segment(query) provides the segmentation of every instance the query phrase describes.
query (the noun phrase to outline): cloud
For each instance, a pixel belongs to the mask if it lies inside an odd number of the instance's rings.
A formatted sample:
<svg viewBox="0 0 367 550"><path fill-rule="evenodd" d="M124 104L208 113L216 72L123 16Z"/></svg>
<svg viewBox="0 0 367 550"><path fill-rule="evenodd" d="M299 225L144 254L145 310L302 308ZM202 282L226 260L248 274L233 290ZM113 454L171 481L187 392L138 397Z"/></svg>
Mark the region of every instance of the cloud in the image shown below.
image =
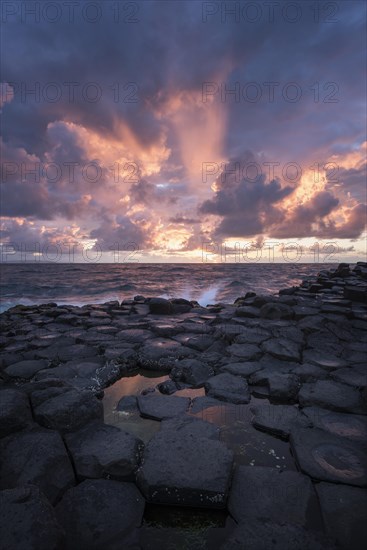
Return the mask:
<svg viewBox="0 0 367 550"><path fill-rule="evenodd" d="M70 24L63 5L63 18L54 24L43 20L36 22L30 17L25 25L19 16L3 23L7 52L2 61L4 83L0 87L4 162L61 166L63 175L55 181L47 172L35 183L30 175L10 174L2 185L3 215L16 219L25 217L32 226L7 225L9 234L50 225L83 227L83 233L107 248L112 242L136 241L140 247L195 250L203 239L249 236L261 239L266 235L335 236L357 239L362 229L366 169L359 146L365 138L360 116L366 90L359 84L366 54L363 49L365 5L359 2L337 3L336 23L317 22L308 2L298 1L303 16L296 24L285 21L281 7L275 7L275 22L267 21L269 11L263 5L261 20L253 23L222 12L226 2L215 3L218 10L204 21L201 2L138 2L137 24L115 23L108 2L99 3L104 16L94 25L81 18L81 2ZM202 165L206 162L234 166L236 162L267 161L280 163L297 162L303 168L302 180L292 183L262 175L256 180L228 175L223 169L215 181L202 180ZM310 177L309 166L334 162L339 167L337 184L324 174L317 183ZM248 84L261 91L258 101L248 100ZM295 103L286 98L298 87L302 93ZM274 101L270 101L268 82L275 82ZM87 174L93 174L93 164L101 170L95 181ZM62 93L56 102L49 99L56 88ZM72 181L65 166L75 162ZM202 92L208 82L213 92L204 97ZM96 92L101 94L96 101L87 96ZM321 19L328 15L321 10Z"/></svg>
<svg viewBox="0 0 367 550"><path fill-rule="evenodd" d="M279 202L293 192L293 188L289 186L282 186L280 182L274 179L267 183L265 174L261 173L256 176L250 176L250 179L243 177L244 170L258 161L257 157L247 150L241 157L231 160L214 182L215 195L213 199L205 200L198 209L201 214L209 214L221 217L221 221L214 230L214 236L223 238L228 237L241 237L258 235L267 229L282 213L277 206Z"/></svg>

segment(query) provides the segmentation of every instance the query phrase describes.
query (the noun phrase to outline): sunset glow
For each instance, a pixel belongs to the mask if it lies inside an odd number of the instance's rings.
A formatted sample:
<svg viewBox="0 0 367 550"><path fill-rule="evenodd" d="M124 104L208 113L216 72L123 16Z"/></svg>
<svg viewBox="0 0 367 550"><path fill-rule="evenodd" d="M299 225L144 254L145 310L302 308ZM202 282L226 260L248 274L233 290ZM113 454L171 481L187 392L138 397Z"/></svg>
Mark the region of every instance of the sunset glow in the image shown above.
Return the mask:
<svg viewBox="0 0 367 550"><path fill-rule="evenodd" d="M272 239L282 244L295 240L307 249L315 242L338 242L341 258L352 259L365 255L366 152L363 101L366 89L359 79L365 33L363 26L364 5L360 2L340 3L337 22L329 25L314 22L311 11L304 9L302 23L291 24L281 19L276 24L243 22L208 14L204 17L201 2L141 2L138 21L121 29L107 22L107 13L94 25L77 15L72 23L62 20L55 26L46 20L21 22L21 14L9 16L3 30L9 48L3 60L3 81L1 85L2 131L2 206L1 243L25 246L31 252L55 243L93 246L106 253L106 262L116 246L123 251L133 243L142 261L201 261L204 243L263 243ZM298 178L294 178L294 165L302 169ZM302 48L288 46L299 38ZM46 51L43 46L43 35L49 43ZM348 34L347 43L340 38ZM300 99L293 98L301 90Z"/></svg>

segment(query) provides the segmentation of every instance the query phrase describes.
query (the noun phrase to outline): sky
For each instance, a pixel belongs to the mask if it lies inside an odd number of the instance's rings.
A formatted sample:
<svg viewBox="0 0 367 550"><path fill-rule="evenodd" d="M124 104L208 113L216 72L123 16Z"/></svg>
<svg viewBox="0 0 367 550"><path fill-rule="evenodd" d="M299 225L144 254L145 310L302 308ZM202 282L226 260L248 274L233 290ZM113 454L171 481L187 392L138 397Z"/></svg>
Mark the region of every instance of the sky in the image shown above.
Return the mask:
<svg viewBox="0 0 367 550"><path fill-rule="evenodd" d="M0 93L1 123L1 260L6 261L118 261L123 262L310 261L364 261L366 254L366 3L357 1L202 2L198 1L25 1L2 2L1 75Z"/></svg>

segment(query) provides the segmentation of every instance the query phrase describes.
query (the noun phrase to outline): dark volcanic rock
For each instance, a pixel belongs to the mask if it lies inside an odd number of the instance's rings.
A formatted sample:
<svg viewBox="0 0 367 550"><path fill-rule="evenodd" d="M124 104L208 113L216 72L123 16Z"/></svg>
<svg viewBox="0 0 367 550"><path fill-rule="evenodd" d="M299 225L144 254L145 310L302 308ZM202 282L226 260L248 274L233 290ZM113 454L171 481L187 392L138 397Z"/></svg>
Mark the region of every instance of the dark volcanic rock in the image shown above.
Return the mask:
<svg viewBox="0 0 367 550"><path fill-rule="evenodd" d="M144 447L143 442L129 433L125 432L114 426L103 424L99 421L88 424L79 431L65 435L65 442L68 449L73 460L77 476L80 478L98 478L111 476L116 479L121 480L131 480L140 463L141 453Z"/></svg>
<svg viewBox="0 0 367 550"><path fill-rule="evenodd" d="M260 317L266 319L274 320L283 319L291 319L294 317L294 313L293 309L289 306L285 304L279 303L267 303L261 307L260 312Z"/></svg>
<svg viewBox="0 0 367 550"><path fill-rule="evenodd" d="M367 456L362 447L355 443L335 435L316 428L300 428L298 427L291 430L290 440L292 451L302 471L315 479L337 483L341 483L359 486L367 486Z"/></svg>
<svg viewBox="0 0 367 550"><path fill-rule="evenodd" d="M120 399L116 407L116 410L123 412L129 412L131 413L138 412L137 399L137 397L133 395L128 395L130 396L125 396Z"/></svg>
<svg viewBox="0 0 367 550"><path fill-rule="evenodd" d="M298 393L299 389L301 385L300 380L296 375L292 374L280 374L274 373L268 376L268 381L269 395L274 401L285 402L294 402Z"/></svg>
<svg viewBox="0 0 367 550"><path fill-rule="evenodd" d="M161 421L161 432L164 430L169 430L183 436L190 436L213 439L219 439L220 431L218 427L213 424L191 416L186 416L184 415Z"/></svg>
<svg viewBox="0 0 367 550"><path fill-rule="evenodd" d="M359 488L332 484L323 482L316 485L316 490L320 502L322 515L327 534L332 538L335 538L341 548L357 550L364 550L367 537L367 525L366 521L367 511L367 491Z"/></svg>
<svg viewBox="0 0 367 550"><path fill-rule="evenodd" d="M120 550L124 548L130 548L133 542L138 543L135 539L136 533L136 528L140 526L144 510L144 501L136 487L132 483L120 482L108 480L87 480L76 487L68 491L56 508L56 513L60 523L64 527L66 534L66 549L71 550L89 549L94 550Z"/></svg>
<svg viewBox="0 0 367 550"><path fill-rule="evenodd" d="M294 424L298 425L302 422L305 425L309 423L306 418L303 418L298 408L288 405L272 405L264 405L251 407L251 410L254 414L252 421L253 426L258 429L275 435L287 439Z"/></svg>
<svg viewBox="0 0 367 550"><path fill-rule="evenodd" d="M192 400L190 411L191 414L196 414L201 413L206 409L216 407L221 407L225 406L222 402L214 398L209 397L205 396L200 396L202 397L197 397Z"/></svg>
<svg viewBox="0 0 367 550"><path fill-rule="evenodd" d="M6 436L24 428L33 422L31 410L27 394L21 391L14 389L2 389L0 392L0 437Z"/></svg>
<svg viewBox="0 0 367 550"><path fill-rule="evenodd" d="M233 479L228 502L228 508L231 514L238 523L245 522L251 518L279 522L286 520L293 524L305 526L307 519L307 512L314 494L312 484L309 478L298 472L288 471L281 472L274 468L262 467L241 466L236 469Z"/></svg>
<svg viewBox="0 0 367 550"><path fill-rule="evenodd" d="M331 354L332 353L326 353L317 349L306 349L303 354L303 361L320 367L326 370L330 371L341 368L347 367L347 362L344 360Z"/></svg>
<svg viewBox="0 0 367 550"><path fill-rule="evenodd" d="M170 375L175 381L184 383L194 387L200 387L204 385L208 378L214 375L213 369L208 365L202 362L195 359L185 359L176 363L177 367L176 365L172 370Z"/></svg>
<svg viewBox="0 0 367 550"><path fill-rule="evenodd" d="M301 361L301 347L299 343L283 338L272 338L274 339L267 340L261 344L263 351L272 355L277 358L283 360L299 362Z"/></svg>
<svg viewBox="0 0 367 550"><path fill-rule="evenodd" d="M64 394L72 389L69 384L63 387L61 386L50 386L50 387L38 390L37 389L30 394L31 403L33 408L34 409L46 401L60 395Z"/></svg>
<svg viewBox="0 0 367 550"><path fill-rule="evenodd" d="M262 365L257 362L245 362L241 363L229 363L220 368L220 372L228 372L233 375L240 376L247 378L256 372L262 369Z"/></svg>
<svg viewBox="0 0 367 550"><path fill-rule="evenodd" d="M253 318L259 318L260 314L258 309L256 307L246 306L241 306L236 309L236 313L234 314L238 317Z"/></svg>
<svg viewBox="0 0 367 550"><path fill-rule="evenodd" d="M177 391L178 389L174 381L172 380L167 380L157 385L157 389L158 389L160 393L167 395L171 395Z"/></svg>
<svg viewBox="0 0 367 550"><path fill-rule="evenodd" d="M27 486L6 490L0 492L0 506L1 510L0 523L1 540L0 545L1 549L16 550L60 550L63 548L64 536L64 532L57 521L53 508L48 500L39 490L36 486L28 485Z"/></svg>
<svg viewBox="0 0 367 550"><path fill-rule="evenodd" d="M306 406L313 405L332 410L344 412L367 414L366 405L363 401L361 394L359 390L344 384L330 380L320 380L314 383L307 383L303 385L298 395L300 406Z"/></svg>
<svg viewBox="0 0 367 550"><path fill-rule="evenodd" d="M206 382L205 387L208 396L213 397L220 400L238 404L242 403L245 404L250 402L250 394L247 382L242 377L233 375L228 373L222 373L211 378Z"/></svg>
<svg viewBox="0 0 367 550"><path fill-rule="evenodd" d="M330 375L331 378L335 380L349 385L355 387L363 388L367 386L367 370L364 364L361 369L356 368L352 367L340 369L333 371Z"/></svg>
<svg viewBox="0 0 367 550"><path fill-rule="evenodd" d="M312 426L319 428L338 436L347 438L357 442L366 443L367 439L367 417L361 415L340 413L317 407L306 407L301 410L302 414Z"/></svg>
<svg viewBox="0 0 367 550"><path fill-rule="evenodd" d="M170 372L175 363L175 361L189 357L194 357L197 353L195 350L188 348L173 340L160 338L156 338L148 341L145 345L141 347L138 353L138 362L139 366L148 370L157 370Z"/></svg>
<svg viewBox="0 0 367 550"><path fill-rule="evenodd" d="M344 297L351 300L361 302L366 302L367 300L367 292L366 287L352 286L348 285L344 287Z"/></svg>
<svg viewBox="0 0 367 550"><path fill-rule="evenodd" d="M173 312L173 308L172 304L169 300L162 298L151 298L149 301L149 309L150 313L155 314L169 314Z"/></svg>
<svg viewBox="0 0 367 550"><path fill-rule="evenodd" d="M5 489L17 487L30 483L38 486L43 493L54 503L61 497L64 491L75 483L74 473L64 444L60 436L57 432L38 428L33 430L20 432L1 440L0 446L2 458L0 469L0 488Z"/></svg>
<svg viewBox="0 0 367 550"><path fill-rule="evenodd" d="M233 455L222 442L203 437L201 433L197 434L193 432L184 434L171 429L158 432L150 441L145 450L143 466L138 470L137 479L138 485L147 500L152 503L184 506L218 508L223 508L226 502L230 481L232 467Z"/></svg>
<svg viewBox="0 0 367 550"><path fill-rule="evenodd" d="M150 394L139 396L137 400L141 416L154 419L155 420L160 420L170 418L184 413L188 410L190 403L190 398L180 397L176 396L156 395Z"/></svg>
<svg viewBox="0 0 367 550"><path fill-rule="evenodd" d="M337 550L332 542L316 532L312 532L285 522L277 523L270 522L266 523L259 520L253 519L241 524L237 527L227 540L220 548L220 550L321 550Z"/></svg>
<svg viewBox="0 0 367 550"><path fill-rule="evenodd" d="M45 360L24 360L11 365L4 370L5 374L9 377L13 378L17 378L30 379L39 371L46 368L47 364Z"/></svg>
<svg viewBox="0 0 367 550"><path fill-rule="evenodd" d="M241 359L244 361L253 361L260 358L262 354L261 349L257 345L248 343L242 344L235 343L227 347L227 351L232 355L237 358Z"/></svg>
<svg viewBox="0 0 367 550"><path fill-rule="evenodd" d="M77 430L84 425L93 420L103 419L103 407L102 402L95 398L91 392L83 391L71 390L47 400L35 408L34 413L36 421L45 427L58 430L63 433Z"/></svg>

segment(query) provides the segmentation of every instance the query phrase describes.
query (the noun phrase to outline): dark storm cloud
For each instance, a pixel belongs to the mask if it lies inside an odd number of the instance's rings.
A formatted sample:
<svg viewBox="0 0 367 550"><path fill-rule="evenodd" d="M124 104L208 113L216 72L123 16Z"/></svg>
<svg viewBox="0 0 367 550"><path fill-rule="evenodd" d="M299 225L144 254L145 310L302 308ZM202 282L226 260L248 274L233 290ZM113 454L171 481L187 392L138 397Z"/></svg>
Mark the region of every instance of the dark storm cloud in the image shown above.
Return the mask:
<svg viewBox="0 0 367 550"><path fill-rule="evenodd" d="M201 223L200 219L193 218L189 218L181 215L177 215L174 217L172 217L168 219L168 223L188 225L197 224Z"/></svg>
<svg viewBox="0 0 367 550"><path fill-rule="evenodd" d="M224 147L224 158L244 158L242 152L247 149L274 155L268 160L282 162L326 162L332 154L348 152L352 144L361 143L364 131L359 119L365 92L359 76L364 68L364 26L365 5L361 2L337 2L336 22L328 23L315 21L309 2L299 2L303 16L295 23L286 22L281 14L284 2L276 9L274 22L269 21L266 8L259 22L253 23L227 15L223 20L223 2L213 3L217 11L203 20L203 2L136 2L139 9L136 23L113 22L112 2L94 2L102 7L103 17L94 25L82 19L80 6L74 21L70 23L64 15L57 23L10 20L3 23L3 41L6 45L2 71L2 81L15 83L15 98L3 106L2 131L7 147L24 148L24 155L36 155L41 162L88 162L83 149L59 121L71 122L81 125L106 139L120 138L120 123L127 127L141 148L148 151L165 137L171 150L170 165L179 167L170 176L182 176L182 162L175 133L167 120L162 121L161 114L165 104L178 90L201 93L204 82L214 82L213 102L221 104L228 116ZM260 233L276 225L278 234L306 234L317 220L320 232L342 231L322 219L339 206L333 197L320 196L299 209L298 220L292 218L284 225L285 215L278 203L292 193L293 188L281 185L278 180L267 181L263 175L257 182L227 180L225 186L218 185L214 198L200 205L201 214L212 214L222 218L217 225L217 234L228 236ZM5 215L51 220L60 215L70 220L94 214L99 224L90 234L105 246L115 239L149 243L149 237L141 227L122 214L118 220L86 195L107 186L107 178L104 172L96 187L77 173L73 187L65 177L54 183L46 180L32 187L15 177L4 189ZM174 204L185 198L186 188L183 184L157 187L148 181L142 180L130 187L132 202L145 205ZM365 190L360 169L344 171L341 185L359 200ZM354 236L360 227L361 208L355 207L342 233ZM301 98L295 102L288 100L283 88L290 82L301 88ZM246 85L252 82L261 88L261 98L256 102L246 99ZM88 100L84 86L92 81L102 93L97 101ZM47 84L54 82L61 91L61 97L56 102L48 101ZM36 82L40 83L40 101L30 95L22 97L22 87L34 88ZM238 82L240 90L239 102L230 94L220 93L236 87ZM267 82L276 82L274 101L270 101ZM76 82L74 100L69 94L71 82ZM327 102L332 92L337 101ZM218 160L203 157L203 162ZM176 212L168 212L173 221Z"/></svg>
<svg viewBox="0 0 367 550"><path fill-rule="evenodd" d="M231 160L216 180L216 193L214 198L203 202L199 209L199 213L221 216L222 220L215 230L215 237L234 237L259 234L266 230L269 225L281 216L281 212L277 208L276 204L293 192L293 188L289 186L281 186L280 182L274 179L266 183L266 176L262 173L251 175L249 179L242 177L245 169L255 163L259 165L257 157L247 150L242 157Z"/></svg>
<svg viewBox="0 0 367 550"><path fill-rule="evenodd" d="M279 91L286 82L295 81L310 86L317 80L322 84L327 80L335 81L341 85L350 105L351 94L358 91L358 70L363 62L360 45L362 20L355 15L363 12L363 6L357 2L339 3L338 21L332 24L316 24L308 2L302 2L302 19L293 25L279 16L270 24L265 13L258 23L251 23L228 16L222 22L220 11L203 22L202 2L152 2L139 2L138 23L120 25L112 22L112 10L107 9L108 2L100 2L104 16L95 25L84 21L78 9L74 23L68 23L66 17L54 24L45 21L32 24L31 17L26 24L9 20L3 27L8 50L3 63L3 81L25 83L30 87L37 81L43 90L47 83L56 82L62 90L62 98L53 104L42 99L37 105L30 95L26 102L19 101L20 91L16 92L16 100L6 107L4 122L4 139L28 146L27 150L39 152L46 147L45 129L49 121L67 119L110 135L116 131L116 117L125 120L144 145L154 142L162 130L151 110L159 92L166 92L173 87L177 89L201 89L203 82L215 80L217 74L232 67L227 84L229 89L236 80L240 83L274 81L280 82ZM265 109L256 109L257 104L232 103L230 111L232 128L229 141L232 147L238 146L241 126L249 115L260 124L267 119L268 125L294 116L290 111L295 110L296 120L301 121L315 105L290 104L281 99ZM91 102L82 96L82 87L89 82L95 82L102 88L101 101ZM66 82L77 82L75 101L70 101ZM116 81L122 85L117 103L111 87ZM136 89L122 89L129 82L135 84ZM329 116L333 117L337 111L330 106ZM135 102L127 102L126 97L129 93ZM353 71L349 60L353 54Z"/></svg>
<svg viewBox="0 0 367 550"><path fill-rule="evenodd" d="M99 227L90 232L90 238L96 239L96 245L102 250L131 250L131 246L135 246L135 249L140 249L141 246L148 244L149 240L148 236L144 232L144 230L134 223L126 216L118 216L113 220L106 215Z"/></svg>
<svg viewBox="0 0 367 550"><path fill-rule="evenodd" d="M284 218L280 226L271 232L271 236L280 238L295 237L301 238L311 236L330 236L335 228L334 224L328 223L324 220L339 204L339 200L330 193L325 191L317 194L309 201L295 208L292 214L289 217L284 211Z"/></svg>

